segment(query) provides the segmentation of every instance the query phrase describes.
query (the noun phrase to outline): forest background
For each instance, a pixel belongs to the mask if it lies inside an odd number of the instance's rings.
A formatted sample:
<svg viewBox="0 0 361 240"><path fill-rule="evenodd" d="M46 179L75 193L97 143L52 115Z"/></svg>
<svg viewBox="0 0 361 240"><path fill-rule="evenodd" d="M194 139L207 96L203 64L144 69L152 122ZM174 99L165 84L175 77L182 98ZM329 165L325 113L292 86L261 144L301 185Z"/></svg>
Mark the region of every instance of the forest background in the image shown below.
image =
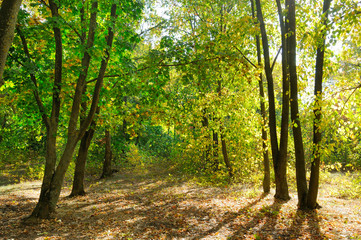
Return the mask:
<svg viewBox="0 0 361 240"><path fill-rule="evenodd" d="M219 185L234 183L252 184L268 193L271 187L276 187L275 198L289 200L289 187L298 191L298 208L317 209L317 194L320 172L326 176L329 171L349 171L350 182L343 192L347 197L358 198L361 192L359 171L361 167L360 100L360 57L360 1L304 1L301 5L291 1L168 1L162 2L120 1L23 1L17 18L14 39L9 51L0 90L0 166L5 185L7 178L19 181L34 179L43 179L39 201L29 219L47 218L54 213L64 182L72 185L72 196L85 194L84 181L95 176L108 177L114 172L157 165L167 168L174 174L195 178L198 182Z"/></svg>

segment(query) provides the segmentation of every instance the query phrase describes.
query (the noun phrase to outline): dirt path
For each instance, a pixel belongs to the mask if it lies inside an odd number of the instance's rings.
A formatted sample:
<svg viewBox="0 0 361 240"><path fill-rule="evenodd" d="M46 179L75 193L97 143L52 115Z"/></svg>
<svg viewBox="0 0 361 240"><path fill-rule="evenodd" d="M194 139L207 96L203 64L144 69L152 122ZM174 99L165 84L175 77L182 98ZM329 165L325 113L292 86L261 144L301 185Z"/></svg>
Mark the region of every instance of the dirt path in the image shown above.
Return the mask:
<svg viewBox="0 0 361 240"><path fill-rule="evenodd" d="M296 211L296 194L292 192L292 200L285 203L274 201L272 195L262 196L256 191L237 186L227 188L201 187L194 184L169 177L161 177L147 174L123 173L115 176L105 181L95 183L88 188L88 195L71 199L65 198L69 193L69 189L64 189L58 207L57 218L43 221L37 226L27 226L21 225L21 219L29 214L34 207L39 193L40 182L34 182L0 187L0 239L361 239L361 200L346 200L329 197L326 191L321 191L320 204L324 207L320 210L309 212Z"/></svg>

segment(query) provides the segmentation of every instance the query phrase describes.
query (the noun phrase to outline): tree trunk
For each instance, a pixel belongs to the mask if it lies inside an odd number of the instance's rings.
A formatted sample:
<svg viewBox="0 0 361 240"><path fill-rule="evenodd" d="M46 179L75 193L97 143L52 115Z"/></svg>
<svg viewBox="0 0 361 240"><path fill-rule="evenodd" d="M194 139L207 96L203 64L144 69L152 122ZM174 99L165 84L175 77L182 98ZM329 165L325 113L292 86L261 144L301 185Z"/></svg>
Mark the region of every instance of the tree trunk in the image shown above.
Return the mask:
<svg viewBox="0 0 361 240"><path fill-rule="evenodd" d="M225 133L223 132L224 130L222 124L223 124L221 121L221 125L219 129L221 140L221 147L222 151L223 159L228 171L230 179L231 178L233 177L233 170L229 160L226 144L225 137ZM220 99L221 101L222 91L222 84L221 80L218 80L217 92ZM217 142L218 140L218 135L217 137ZM219 78L222 79L222 77Z"/></svg>
<svg viewBox="0 0 361 240"><path fill-rule="evenodd" d="M46 160L45 165L44 174L41 191L41 196L43 192L50 187L51 180L55 171L56 164L57 160L56 147L56 136L57 132L56 128L52 127L50 127L48 131L47 129L46 146Z"/></svg>
<svg viewBox="0 0 361 240"><path fill-rule="evenodd" d="M103 178L110 177L112 174L112 170L111 166L112 158L111 141L111 136L109 130L106 130L105 133L105 156L103 166L103 172L101 176L101 178Z"/></svg>
<svg viewBox="0 0 361 240"><path fill-rule="evenodd" d="M270 179L270 162L267 148L267 133L265 129L266 122L266 118L264 116L265 110L264 108L263 111L261 106L262 117L263 118L262 123L262 140L263 160L264 173L263 182L263 191L268 194L270 191L271 180ZM261 103L262 106L263 104L263 109L264 107L264 103Z"/></svg>
<svg viewBox="0 0 361 240"><path fill-rule="evenodd" d="M264 101L265 97L263 83L263 75L264 74L260 73L259 80L260 101L260 105L262 121L261 131L262 133L262 144L263 160L264 172L263 185L263 189L264 193L269 193L270 191L270 162L267 147L267 141L268 141L266 129L265 128L267 124L267 120L265 104ZM256 37L257 56L257 60L259 67L262 63L261 56L261 52L260 39L258 35ZM254 4L254 0L251 0L252 13L252 17L255 18Z"/></svg>
<svg viewBox="0 0 361 240"><path fill-rule="evenodd" d="M261 33L263 50L264 60L265 61L264 65L267 82L268 93L269 103L269 121L270 135L272 155L273 161L277 160L278 150L278 144L276 126L276 114L275 105L274 86L272 73L270 65L269 48L268 43L268 39L263 18L261 7L260 0L256 0L257 13L257 17L260 24Z"/></svg>
<svg viewBox="0 0 361 240"><path fill-rule="evenodd" d="M75 167L73 184L72 189L70 196L71 197L82 195L85 195L84 185L85 171L86 162L88 154L89 147L95 132L96 127L96 123L94 119L93 120L89 129L84 135L81 140L80 146L79 148ZM82 106L82 111L85 113L87 109L87 103L83 101ZM100 108L98 108L96 113L99 114L100 110ZM86 87L83 91L85 92Z"/></svg>
<svg viewBox="0 0 361 240"><path fill-rule="evenodd" d="M78 151L78 155L76 161L72 191L70 195L70 197L85 195L84 184L85 173L85 169L88 152L89 147L95 131L95 125L94 127L90 127L90 129L86 132L81 140L80 146Z"/></svg>
<svg viewBox="0 0 361 240"><path fill-rule="evenodd" d="M56 170L55 169L57 159L56 152L56 140L58 128L58 122L60 111L60 97L62 78L62 63L63 57L62 38L60 29L56 26L53 26L53 30L54 34L56 51L55 53L54 82L52 93L53 93L52 105L52 109L50 118L47 117L44 111L44 108L37 91L34 91L34 95L37 101L37 104L42 115L44 123L47 129L46 152L46 158L43 181L38 202L30 217L26 220L30 220L34 218L50 218L51 212L55 211L56 202L51 199L50 192L53 182ZM50 6L53 18L58 16L58 9L53 1L49 1ZM25 52L30 61L29 53L25 39L19 31L24 47ZM36 82L35 75L30 75L36 89L38 87Z"/></svg>
<svg viewBox="0 0 361 240"><path fill-rule="evenodd" d="M47 130L46 149L46 160L45 164L44 175L41 188L39 200L33 212L29 218L35 217L36 218L49 218L51 210L49 205L45 203L50 201L49 190L50 189L55 170L56 162L57 158L56 151L56 131L52 126Z"/></svg>
<svg viewBox="0 0 361 240"><path fill-rule="evenodd" d="M320 144L322 139L322 135L321 130L319 125L321 121L322 117L322 111L321 107L322 103L322 91L323 69L324 60L325 44L326 37L327 33L328 11L330 7L331 0L324 0L323 7L323 25L325 27L321 34L322 42L317 48L316 64L315 71L315 84L314 93L315 99L314 106L314 114L315 116L313 124L313 143L314 147L313 152L313 160L311 166L311 173L309 185L309 189L307 201L307 208L314 209L319 207L317 200L318 191L319 183L319 170L321 154L320 151Z"/></svg>
<svg viewBox="0 0 361 240"><path fill-rule="evenodd" d="M205 136L206 134L205 140L206 148L204 153L203 154L205 161L207 167L210 166L210 161L211 161L210 157L211 151L211 146L209 132L209 128L208 130L209 125L209 121L207 116L206 113L207 112L205 108L203 111L202 124L202 126L205 130Z"/></svg>
<svg viewBox="0 0 361 240"><path fill-rule="evenodd" d="M284 23L283 17L282 8L279 0L277 0L277 5L281 32L282 48L282 117L281 121L280 144L277 162L274 162L275 175L276 187L276 198L286 200L290 199L288 188L287 179L287 161L288 139L289 110L289 77L287 57L287 51L288 53L286 38L285 21Z"/></svg>
<svg viewBox="0 0 361 240"><path fill-rule="evenodd" d="M50 188L53 177L55 170L57 159L56 148L58 125L58 121L60 109L60 96L62 77L62 67L55 67L55 74L53 91L53 95L52 110L50 120L48 117L44 106L39 94L38 90L38 86L36 76L32 73L30 73L30 78L34 86L32 90L35 99L42 117L43 122L46 127L47 131L46 136L46 153L45 160L46 158L43 181L40 194L40 198L42 201L47 198L46 195ZM55 66L62 66L62 48L61 33L59 29L54 27L54 34L56 46ZM31 62L31 58L26 38L18 26L17 31L21 39L26 57L27 57L27 61ZM53 8L53 14L55 15L58 13ZM41 212L38 217L43 217ZM44 215L46 215L48 211L45 211Z"/></svg>
<svg viewBox="0 0 361 240"><path fill-rule="evenodd" d="M233 170L229 160L226 144L224 133L221 133L221 138L222 152L224 161L228 171L229 177L232 178L233 176ZM221 130L222 132L222 129Z"/></svg>
<svg viewBox="0 0 361 240"><path fill-rule="evenodd" d="M15 26L17 22L17 18L20 7L22 0L3 0L1 5L0 12L0 87L3 83L2 78L9 49L13 41Z"/></svg>
<svg viewBox="0 0 361 240"><path fill-rule="evenodd" d="M303 143L302 134L299 116L298 103L298 87L297 80L296 57L296 30L295 7L295 2L296 1L292 0L287 1L288 14L287 15L288 29L287 31L289 34L287 39L288 43L288 59L290 76L291 100L291 115L293 132L294 140L296 163L296 175L298 198L298 205L300 209L306 208L307 194L307 185L305 165L304 150Z"/></svg>
<svg viewBox="0 0 361 240"><path fill-rule="evenodd" d="M214 163L213 163L215 171L218 171L219 169L219 158L218 160L219 156L219 149L218 145L219 145L218 133L214 130L212 130L213 146L213 153Z"/></svg>
<svg viewBox="0 0 361 240"><path fill-rule="evenodd" d="M69 164L72 158L75 147L77 142L75 137L71 135L68 139L65 149L61 158L59 164L56 168L55 172L52 176L52 178L49 186L42 186L41 193L39 200L37 204L30 217L30 219L35 218L50 218L55 213L57 201L58 201L63 183L64 177Z"/></svg>
<svg viewBox="0 0 361 240"><path fill-rule="evenodd" d="M75 165L74 178L73 180L72 191L69 197L81 196L85 195L84 183L85 173L86 162L88 154L88 150L96 128L96 123L93 118L93 120L90 127L81 139L80 146L78 150L78 153ZM87 101L83 101L81 104L81 108L80 125L84 124L85 119L87 110ZM86 34L84 30L81 38L82 44L85 44L85 40ZM81 20L84 24L84 6L81 11ZM85 84L82 95L86 94L87 87ZM97 113L99 114L100 109L98 106Z"/></svg>
<svg viewBox="0 0 361 240"><path fill-rule="evenodd" d="M276 191L275 198L282 200L289 200L290 198L288 190L286 171L287 164L285 160L287 156L280 156L279 152L277 136L276 123L276 114L275 105L274 86L272 72L270 62L268 40L263 17L260 0L256 0L257 15L260 25L264 59L264 65L267 81L268 92L269 106L269 121L270 135L272 155L274 166L275 175ZM285 135L285 131L283 128L282 141L282 154L285 148L287 151L287 138ZM287 122L287 117L286 116L282 115L283 122ZM283 111L282 114L288 114L288 111ZM288 92L284 92L285 94Z"/></svg>

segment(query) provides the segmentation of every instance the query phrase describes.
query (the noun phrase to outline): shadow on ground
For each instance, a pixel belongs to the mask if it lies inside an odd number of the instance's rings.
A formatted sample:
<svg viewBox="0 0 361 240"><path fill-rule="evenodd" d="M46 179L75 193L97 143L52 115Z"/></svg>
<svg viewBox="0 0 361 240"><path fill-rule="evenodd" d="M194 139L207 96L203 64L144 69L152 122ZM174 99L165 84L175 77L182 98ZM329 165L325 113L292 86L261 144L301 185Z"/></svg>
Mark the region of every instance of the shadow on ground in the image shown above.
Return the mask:
<svg viewBox="0 0 361 240"><path fill-rule="evenodd" d="M139 176L132 174L120 174L110 179L95 183L88 188L88 194L82 197L70 198L63 197L59 203L56 219L45 220L35 226L27 226L21 225L21 219L29 214L36 203L36 199L20 197L15 194L9 194L0 198L1 203L0 236L6 239L45 239L50 236L54 239L324 239L328 237L322 231L320 227L320 219L317 212L310 212L296 211L295 199L288 203L275 201L271 195L263 195L253 198L242 197L242 188L218 188L202 187L179 180L145 175Z"/></svg>

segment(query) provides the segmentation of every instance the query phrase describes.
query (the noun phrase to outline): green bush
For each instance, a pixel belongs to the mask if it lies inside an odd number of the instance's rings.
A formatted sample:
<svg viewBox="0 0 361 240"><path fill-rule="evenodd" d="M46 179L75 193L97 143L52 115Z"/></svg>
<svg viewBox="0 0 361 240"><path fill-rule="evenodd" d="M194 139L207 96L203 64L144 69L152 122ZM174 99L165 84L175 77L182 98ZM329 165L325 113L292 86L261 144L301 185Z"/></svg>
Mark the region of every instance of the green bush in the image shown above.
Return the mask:
<svg viewBox="0 0 361 240"><path fill-rule="evenodd" d="M144 129L140 134L138 138L138 142L139 146L142 150L147 151L152 155L162 158L166 158L168 159L172 157L173 151L177 143L181 141L177 135L172 136L166 132L164 132L162 126L158 126L146 125Z"/></svg>

